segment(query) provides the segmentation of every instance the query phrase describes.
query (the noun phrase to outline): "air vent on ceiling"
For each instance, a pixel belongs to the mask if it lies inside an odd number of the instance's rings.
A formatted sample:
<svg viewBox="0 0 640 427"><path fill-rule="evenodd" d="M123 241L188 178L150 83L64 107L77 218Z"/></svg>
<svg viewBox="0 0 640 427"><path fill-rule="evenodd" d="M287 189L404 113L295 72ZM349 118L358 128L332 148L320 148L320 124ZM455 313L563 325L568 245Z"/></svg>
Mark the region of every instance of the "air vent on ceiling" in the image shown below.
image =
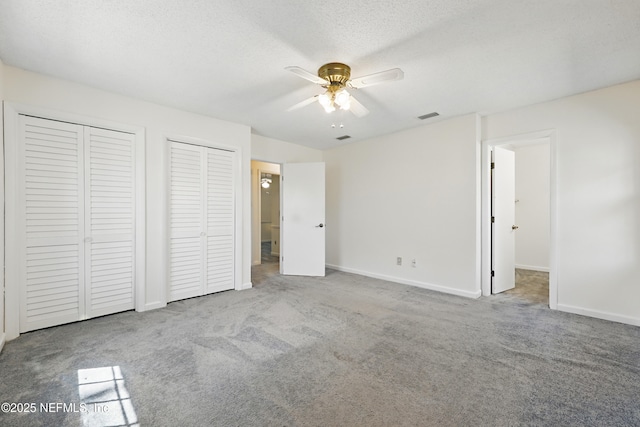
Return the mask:
<svg viewBox="0 0 640 427"><path fill-rule="evenodd" d="M418 117L421 120L423 120L434 117L439 116L439 113L435 112L431 112L433 113L427 113L429 114L422 115Z"/></svg>
<svg viewBox="0 0 640 427"><path fill-rule="evenodd" d="M335 138L338 140L345 140L351 138L349 135L344 135L339 137Z"/></svg>

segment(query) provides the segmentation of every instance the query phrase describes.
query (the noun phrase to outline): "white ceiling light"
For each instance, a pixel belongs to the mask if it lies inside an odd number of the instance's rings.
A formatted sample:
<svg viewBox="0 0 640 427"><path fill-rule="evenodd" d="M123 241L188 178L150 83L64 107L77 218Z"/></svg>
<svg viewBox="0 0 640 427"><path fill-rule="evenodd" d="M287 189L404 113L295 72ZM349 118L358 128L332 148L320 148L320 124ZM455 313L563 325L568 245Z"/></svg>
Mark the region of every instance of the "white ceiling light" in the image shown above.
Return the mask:
<svg viewBox="0 0 640 427"><path fill-rule="evenodd" d="M335 94L335 96L334 103L341 107L340 108L344 110L348 110L350 107L350 100L351 96L350 95L347 91L346 89L342 89Z"/></svg>
<svg viewBox="0 0 640 427"><path fill-rule="evenodd" d="M263 173L261 177L261 187L266 189L270 187L271 183L272 183L271 174L265 174Z"/></svg>

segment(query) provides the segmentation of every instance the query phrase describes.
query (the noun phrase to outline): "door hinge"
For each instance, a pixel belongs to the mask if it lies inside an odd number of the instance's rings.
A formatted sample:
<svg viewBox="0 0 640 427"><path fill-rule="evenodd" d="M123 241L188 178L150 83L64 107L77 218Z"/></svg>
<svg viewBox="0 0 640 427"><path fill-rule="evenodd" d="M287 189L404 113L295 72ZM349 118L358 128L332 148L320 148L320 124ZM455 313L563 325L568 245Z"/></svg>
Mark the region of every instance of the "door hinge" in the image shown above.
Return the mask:
<svg viewBox="0 0 640 427"><path fill-rule="evenodd" d="M495 162L491 162L491 169L495 169Z"/></svg>
<svg viewBox="0 0 640 427"><path fill-rule="evenodd" d="M493 215L491 218L491 223L495 223L495 218Z"/></svg>
<svg viewBox="0 0 640 427"><path fill-rule="evenodd" d="M494 277L495 276L495 272L493 269L491 272L491 277Z"/></svg>

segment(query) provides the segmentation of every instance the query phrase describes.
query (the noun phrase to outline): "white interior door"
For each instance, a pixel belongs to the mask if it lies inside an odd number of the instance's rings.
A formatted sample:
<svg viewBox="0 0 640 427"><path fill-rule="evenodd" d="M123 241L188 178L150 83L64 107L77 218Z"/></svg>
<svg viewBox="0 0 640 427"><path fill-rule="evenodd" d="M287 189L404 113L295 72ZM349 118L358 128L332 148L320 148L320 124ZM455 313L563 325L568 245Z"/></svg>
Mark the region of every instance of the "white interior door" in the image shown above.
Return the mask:
<svg viewBox="0 0 640 427"><path fill-rule="evenodd" d="M235 160L235 152L213 149L205 149L207 160L206 197L206 231L205 236L206 242L205 249L206 253L205 278L206 285L205 294L235 289L234 273L235 269L234 249L235 207L234 187L235 189L233 168Z"/></svg>
<svg viewBox="0 0 640 427"><path fill-rule="evenodd" d="M135 275L135 189L135 138L133 134L89 127L85 127L85 164L86 188L85 205L86 219L85 223L86 297L86 317L88 318L134 309Z"/></svg>
<svg viewBox="0 0 640 427"><path fill-rule="evenodd" d="M21 115L18 178L16 233L16 250L19 261L17 266L8 266L10 270L16 268L21 290L20 315L20 333L36 329L113 313L134 308L135 282L136 197L135 152L135 138L133 134L102 129Z"/></svg>
<svg viewBox="0 0 640 427"><path fill-rule="evenodd" d="M499 293L515 287L515 233L517 228L515 224L515 152L495 146L493 152L492 189L492 294Z"/></svg>
<svg viewBox="0 0 640 427"><path fill-rule="evenodd" d="M204 268L203 264L204 238L204 162L202 156L202 147L176 142L170 142L170 206L169 219L170 235L169 250L170 254L169 271L169 301L173 301L203 295L203 285Z"/></svg>
<svg viewBox="0 0 640 427"><path fill-rule="evenodd" d="M296 163L284 164L281 172L282 180L281 192L282 206L282 238L280 250L281 256L281 273L286 275L325 276L325 164L321 162L315 163Z"/></svg>
<svg viewBox="0 0 640 427"><path fill-rule="evenodd" d="M20 332L28 331L79 320L84 316L84 263L83 259L84 243L84 182L83 178L84 136L83 126L21 115L19 157L16 228L18 265L7 265L8 269L17 268L21 294L20 311Z"/></svg>
<svg viewBox="0 0 640 427"><path fill-rule="evenodd" d="M235 288L235 176L234 172L235 152L178 142L170 142L170 207L169 218L170 226L169 301L173 301L231 289Z"/></svg>

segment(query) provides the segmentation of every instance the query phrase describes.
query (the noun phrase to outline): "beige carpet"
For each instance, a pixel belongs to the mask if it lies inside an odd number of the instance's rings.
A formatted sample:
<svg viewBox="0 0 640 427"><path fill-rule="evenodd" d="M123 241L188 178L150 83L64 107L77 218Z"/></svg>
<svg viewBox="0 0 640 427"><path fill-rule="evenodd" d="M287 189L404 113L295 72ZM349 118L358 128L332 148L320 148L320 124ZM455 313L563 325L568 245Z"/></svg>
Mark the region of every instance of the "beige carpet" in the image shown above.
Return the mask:
<svg viewBox="0 0 640 427"><path fill-rule="evenodd" d="M520 269L516 269L516 287L503 293L506 296L512 297L515 303L548 307L549 301L549 274L544 272Z"/></svg>

